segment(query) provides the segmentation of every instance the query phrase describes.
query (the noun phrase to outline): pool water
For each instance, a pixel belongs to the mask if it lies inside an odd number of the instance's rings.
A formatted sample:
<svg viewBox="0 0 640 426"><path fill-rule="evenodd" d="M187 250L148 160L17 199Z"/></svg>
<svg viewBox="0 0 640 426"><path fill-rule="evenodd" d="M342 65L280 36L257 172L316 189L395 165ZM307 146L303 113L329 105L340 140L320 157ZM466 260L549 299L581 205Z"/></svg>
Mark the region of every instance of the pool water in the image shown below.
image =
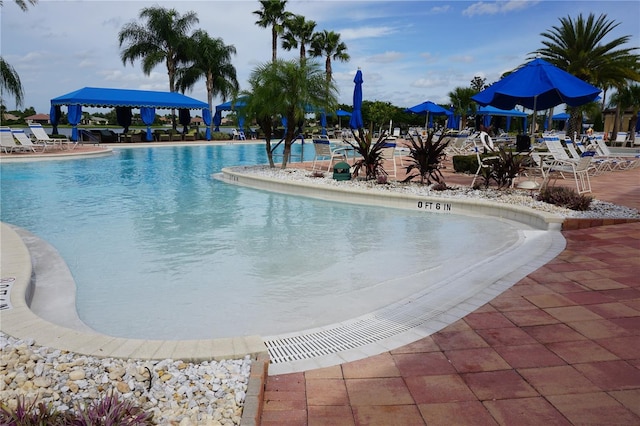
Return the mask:
<svg viewBox="0 0 640 426"><path fill-rule="evenodd" d="M156 339L191 339L254 335L273 335L322 326L360 316L410 295L475 262L509 248L518 238L518 225L502 221L337 203L266 192L227 184L211 177L225 166L260 164L267 162L263 144L116 149L112 156L64 161L5 164L1 166L1 220L22 227L52 244L66 261L77 285L76 305L80 319L99 332L120 337Z"/></svg>

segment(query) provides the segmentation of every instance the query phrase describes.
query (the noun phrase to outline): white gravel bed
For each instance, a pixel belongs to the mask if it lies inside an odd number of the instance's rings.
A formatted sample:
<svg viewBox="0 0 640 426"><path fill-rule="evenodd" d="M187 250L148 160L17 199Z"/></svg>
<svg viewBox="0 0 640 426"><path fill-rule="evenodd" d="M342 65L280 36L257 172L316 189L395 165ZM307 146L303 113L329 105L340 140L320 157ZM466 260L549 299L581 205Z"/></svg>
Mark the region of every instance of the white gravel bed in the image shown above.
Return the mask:
<svg viewBox="0 0 640 426"><path fill-rule="evenodd" d="M266 166L248 166L246 167L234 167L233 169L243 173L250 173L274 179L296 181L320 185L329 185L341 187L349 186L383 193L388 192L395 192L416 195L449 198L468 198L483 199L495 202L525 206L530 208L560 215L566 218L640 218L640 214L638 210L594 199L591 202L589 210L583 211L576 211L546 203L536 200L532 193L526 190L514 189L497 190L493 189L473 189L467 186L461 186L449 185L453 188L444 191L433 190L431 186L424 185L414 182L404 184L392 181L386 184L379 184L375 182L361 180L339 181L333 180L331 172L325 172L323 177L313 177L310 171L292 168L285 169L273 168Z"/></svg>
<svg viewBox="0 0 640 426"><path fill-rule="evenodd" d="M0 332L0 401L15 409L18 395L23 395L29 400L37 399L53 406L60 411L75 410L78 404L86 404L99 399L111 392L118 394L121 400L132 400L147 412L154 413L154 423L164 425L237 425L241 423L242 410L249 379L251 361L248 355L245 359L191 363L168 359L159 361L125 360L110 358L98 358L79 355L69 352L36 346L29 340L19 340Z"/></svg>

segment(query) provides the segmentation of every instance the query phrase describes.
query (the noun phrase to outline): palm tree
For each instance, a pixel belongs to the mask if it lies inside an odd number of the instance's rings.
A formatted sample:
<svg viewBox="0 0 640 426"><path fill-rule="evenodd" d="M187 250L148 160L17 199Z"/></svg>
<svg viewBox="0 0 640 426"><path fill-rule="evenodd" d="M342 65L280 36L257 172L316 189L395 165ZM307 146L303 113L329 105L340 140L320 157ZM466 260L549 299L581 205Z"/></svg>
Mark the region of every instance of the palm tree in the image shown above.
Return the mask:
<svg viewBox="0 0 640 426"><path fill-rule="evenodd" d="M18 74L10 64L5 61L1 56L0 58L0 73L1 77L0 84L0 92L3 95L2 102L4 102L4 94L6 92L15 97L16 107L21 106L24 98L24 94L21 82Z"/></svg>
<svg viewBox="0 0 640 426"><path fill-rule="evenodd" d="M471 87L458 87L449 93L450 102L454 107L454 114L461 116L460 126L466 126L467 118L468 114L474 115L477 109L477 104L470 98L479 92Z"/></svg>
<svg viewBox="0 0 640 426"><path fill-rule="evenodd" d="M220 95L224 101L238 91L239 87L236 70L231 63L231 56L237 54L234 45L225 45L221 38L212 39L206 31L198 30L193 33L187 46L186 54L190 61L188 66L178 68L176 85L178 90L182 92L192 89L196 82L204 77L207 91L207 99L210 111L213 111L213 99L214 95Z"/></svg>
<svg viewBox="0 0 640 426"><path fill-rule="evenodd" d="M630 124L631 146L633 146L635 141L635 128L637 123L638 115L640 111L640 85L636 84L629 84L621 89L611 97L611 103L616 105L616 111L624 111L631 110L632 114ZM614 122L614 133L621 129L615 128L616 124Z"/></svg>
<svg viewBox="0 0 640 426"><path fill-rule="evenodd" d="M146 21L146 25L141 25L134 21L126 24L118 34L120 47L125 46L121 53L121 58L125 66L128 60L133 66L134 61L141 59L144 75L149 75L154 68L161 63L165 63L169 78L169 88L171 92L175 92L175 79L178 66L185 58L185 52L188 41L188 33L192 26L200 21L195 12L188 12L183 16L176 10L156 6L142 9L139 14L139 18Z"/></svg>
<svg viewBox="0 0 640 426"><path fill-rule="evenodd" d="M344 62L349 61L350 57L347 52L347 47L345 43L340 41L340 35L332 31L323 30L322 32L316 33L313 36L311 43L310 57L325 57L325 70L327 83L332 80L332 68L331 63L332 59Z"/></svg>
<svg viewBox="0 0 640 426"><path fill-rule="evenodd" d="M23 11L26 11L28 8L28 4L35 5L37 4L38 0L15 0L16 5ZM0 6L3 6L3 1L0 1Z"/></svg>
<svg viewBox="0 0 640 426"><path fill-rule="evenodd" d="M277 61L277 43L278 35L284 31L284 23L293 16L291 12L285 11L287 0L260 0L263 9L252 12L260 18L255 23L263 28L271 27L272 37L272 62Z"/></svg>
<svg viewBox="0 0 640 426"><path fill-rule="evenodd" d="M282 47L286 50L291 50L299 46L300 52L300 61L304 60L306 57L306 46L310 44L314 33L316 22L311 20L307 21L304 16L299 15L295 15L285 22L285 30L282 42Z"/></svg>
<svg viewBox="0 0 640 426"><path fill-rule="evenodd" d="M281 168L286 168L292 144L297 134L297 130L303 122L307 106L311 105L318 110L334 110L337 103L337 89L334 83L327 84L320 65L311 61L289 61L277 60L273 62L264 64L255 69L252 73L249 80L250 90L243 93L246 98L246 110L248 115L255 117L265 134L267 155L273 168L272 148L270 142L272 121L279 115L286 119L287 123L284 144L283 158Z"/></svg>
<svg viewBox="0 0 640 426"><path fill-rule="evenodd" d="M15 97L16 107L21 106L24 98L23 88L18 74L13 67L0 56L0 92L2 95L6 92ZM25 11L29 8L27 3L33 5L37 4L37 0L15 0L15 2L21 10ZM4 98L0 98L0 103L4 102ZM0 0L0 6L3 6L3 2Z"/></svg>
<svg viewBox="0 0 640 426"><path fill-rule="evenodd" d="M607 19L607 14L602 14L596 18L592 13L585 19L581 13L575 21L570 17L560 18L560 26L553 26L551 30L541 33L543 47L531 53L531 58L540 57L545 60L587 82L601 88L614 87L620 88L624 86L627 80L640 81L640 56L634 52L639 47L622 47L631 40L631 36L622 36L607 42L603 41L619 24ZM569 134L580 130L580 117L577 109L568 107L571 117L568 130Z"/></svg>

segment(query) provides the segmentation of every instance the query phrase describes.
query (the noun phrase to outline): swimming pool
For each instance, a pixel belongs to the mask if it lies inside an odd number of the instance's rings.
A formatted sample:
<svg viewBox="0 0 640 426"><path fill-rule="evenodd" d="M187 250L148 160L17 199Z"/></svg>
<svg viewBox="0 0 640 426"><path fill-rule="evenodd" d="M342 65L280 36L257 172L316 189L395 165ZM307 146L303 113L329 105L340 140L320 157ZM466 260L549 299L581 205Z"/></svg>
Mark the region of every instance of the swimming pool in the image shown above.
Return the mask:
<svg viewBox="0 0 640 426"><path fill-rule="evenodd" d="M461 267L461 257L466 265L507 249L518 240L518 225L492 219L429 215L407 211L328 202L237 187L210 178L224 166L257 164L266 162L263 145L220 145L208 146L119 149L111 156L101 158L1 165L1 220L31 231L56 247L69 266L77 285L77 310L83 321L96 330L113 336L158 339L190 339L223 337L254 334L273 335L330 324L375 310L423 289Z"/></svg>

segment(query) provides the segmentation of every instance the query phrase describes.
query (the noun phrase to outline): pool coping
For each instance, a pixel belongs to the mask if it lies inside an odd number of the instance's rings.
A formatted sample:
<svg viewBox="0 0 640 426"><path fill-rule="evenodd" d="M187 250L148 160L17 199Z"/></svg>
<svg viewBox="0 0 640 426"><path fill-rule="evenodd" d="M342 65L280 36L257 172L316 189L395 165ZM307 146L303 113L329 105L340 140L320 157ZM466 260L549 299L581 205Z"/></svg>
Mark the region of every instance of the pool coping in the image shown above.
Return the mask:
<svg viewBox="0 0 640 426"><path fill-rule="evenodd" d="M215 177L228 183L276 192L319 199L358 204L371 205L417 211L434 214L457 214L475 216L485 216L516 221L541 230L560 231L565 218L559 215L534 209L524 206L495 202L488 200L469 198L454 198L398 193L370 188L364 189L345 186L275 179L254 173L243 173L247 166L223 168Z"/></svg>

